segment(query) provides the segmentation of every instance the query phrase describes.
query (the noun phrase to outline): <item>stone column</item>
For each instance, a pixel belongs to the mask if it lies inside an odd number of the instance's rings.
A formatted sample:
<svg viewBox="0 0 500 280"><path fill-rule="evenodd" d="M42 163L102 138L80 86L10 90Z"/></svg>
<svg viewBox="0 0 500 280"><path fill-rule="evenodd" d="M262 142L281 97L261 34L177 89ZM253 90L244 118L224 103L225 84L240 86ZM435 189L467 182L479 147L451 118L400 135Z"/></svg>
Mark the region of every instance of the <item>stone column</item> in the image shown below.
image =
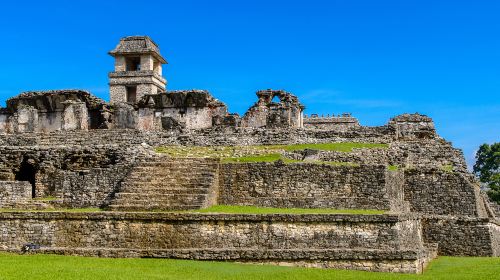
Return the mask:
<svg viewBox="0 0 500 280"><path fill-rule="evenodd" d="M67 101L61 103L65 105L63 115L62 126L62 130L88 130L89 126L88 118L89 118L88 114L88 110L86 106L85 102Z"/></svg>
<svg viewBox="0 0 500 280"><path fill-rule="evenodd" d="M38 111L36 108L29 106L23 106L18 108L17 114L14 115L15 120L17 125L17 132L34 132L38 131Z"/></svg>

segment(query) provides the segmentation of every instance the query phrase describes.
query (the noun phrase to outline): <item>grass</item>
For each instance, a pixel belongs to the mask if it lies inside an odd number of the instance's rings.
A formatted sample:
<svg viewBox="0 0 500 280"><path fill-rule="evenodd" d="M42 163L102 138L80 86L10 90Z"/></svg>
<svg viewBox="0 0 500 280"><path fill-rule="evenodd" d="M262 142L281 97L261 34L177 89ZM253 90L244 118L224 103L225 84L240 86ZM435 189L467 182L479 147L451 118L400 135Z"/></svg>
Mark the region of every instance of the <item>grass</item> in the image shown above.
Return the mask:
<svg viewBox="0 0 500 280"><path fill-rule="evenodd" d="M45 201L53 201L57 200L57 198L53 196L47 196L45 197L38 197L33 199L33 200L38 201L44 202Z"/></svg>
<svg viewBox="0 0 500 280"><path fill-rule="evenodd" d="M307 208L274 208L266 207L248 206L226 205L215 205L210 207L202 209L197 210L193 210L190 212L205 213L219 213L242 214L362 214L366 215L377 214L383 214L387 211L380 210L366 209L327 209L323 208L321 209L317 208L313 209Z"/></svg>
<svg viewBox="0 0 500 280"><path fill-rule="evenodd" d="M449 164L451 165L445 165L441 166L441 169L447 172L451 172L449 173L453 172L453 165Z"/></svg>
<svg viewBox="0 0 500 280"><path fill-rule="evenodd" d="M340 142L338 143L328 143L306 144L302 144L280 145L258 146L261 149L269 150L269 149L273 150L296 151L308 149L327 151L352 152L353 149L358 148L356 149L367 148L388 148L388 144L378 143L366 143L344 142Z"/></svg>
<svg viewBox="0 0 500 280"><path fill-rule="evenodd" d="M55 279L61 280L72 279L84 280L88 279L97 280L104 279L108 280L127 279L141 280L146 279L174 279L193 280L197 279L212 280L255 280L259 279L290 280L306 279L311 280L329 279L362 280L389 280L405 279L430 280L453 279L457 280L470 279L499 279L500 269L500 258L444 257L440 257L432 262L424 274L420 275L383 273L326 269L319 269L242 264L225 262L155 259L118 259L79 257L51 255L19 255L0 253L0 280L18 279L44 280Z"/></svg>
<svg viewBox="0 0 500 280"><path fill-rule="evenodd" d="M399 168L397 165L389 165L388 168L388 170L392 171L396 171L400 169Z"/></svg>
<svg viewBox="0 0 500 280"><path fill-rule="evenodd" d="M196 146L165 146L156 148L156 152L160 153L164 153L173 157L218 158L224 163L268 162L273 162L278 160L282 160L286 163L295 163L303 161L290 159L282 156L284 153L309 149L328 151L351 152L356 148L388 148L388 144L376 143L365 143L344 142L340 143L299 144L285 145L271 145L249 146L216 146L212 147ZM337 165L358 166L352 163L329 162L309 161L312 163Z"/></svg>

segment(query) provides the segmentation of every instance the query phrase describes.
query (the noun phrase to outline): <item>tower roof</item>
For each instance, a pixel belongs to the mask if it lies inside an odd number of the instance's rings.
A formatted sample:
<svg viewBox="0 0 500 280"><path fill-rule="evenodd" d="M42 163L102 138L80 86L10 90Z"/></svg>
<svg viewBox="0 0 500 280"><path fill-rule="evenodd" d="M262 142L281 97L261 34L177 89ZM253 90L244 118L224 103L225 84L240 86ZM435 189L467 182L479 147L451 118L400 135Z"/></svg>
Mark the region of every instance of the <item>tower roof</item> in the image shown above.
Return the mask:
<svg viewBox="0 0 500 280"><path fill-rule="evenodd" d="M121 55L146 54L152 54L156 58L162 63L168 63L161 55L157 44L148 36L129 36L127 37L121 38L119 44L112 50L108 53L112 56Z"/></svg>

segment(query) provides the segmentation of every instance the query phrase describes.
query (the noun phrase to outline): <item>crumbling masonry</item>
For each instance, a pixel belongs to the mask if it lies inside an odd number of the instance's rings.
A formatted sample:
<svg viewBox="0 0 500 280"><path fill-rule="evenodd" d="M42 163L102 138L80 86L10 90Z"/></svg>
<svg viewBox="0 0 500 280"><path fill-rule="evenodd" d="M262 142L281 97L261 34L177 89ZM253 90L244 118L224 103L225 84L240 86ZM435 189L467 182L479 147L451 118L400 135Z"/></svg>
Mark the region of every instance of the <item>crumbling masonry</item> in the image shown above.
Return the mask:
<svg viewBox="0 0 500 280"><path fill-rule="evenodd" d="M351 114L303 116L304 107L296 96L283 90L262 90L257 92L258 101L241 117L228 112L226 105L204 90L167 91L161 67L166 63L155 43L147 36L124 37L110 53L115 59L115 70L109 74L110 102L106 102L83 90L64 90L22 93L7 100L7 108L0 108L0 207L11 211L0 211L0 250L17 251L26 243L41 245L35 252L113 257L155 257L285 264L316 267L420 273L428 262L437 255L500 256L500 224L497 219L498 207L490 203L480 191L477 181L467 170L462 153L436 134L432 118L418 114L405 114L392 118L386 125L374 127L362 126ZM155 148L163 146L194 147L224 147L335 142L374 143L383 144L383 148L360 148L347 152L314 149L282 151L282 157L291 161L236 163L201 157L178 158L154 152ZM373 209L387 211L377 215L317 214L286 215L282 214L209 214L174 211L205 208L216 204L306 208ZM107 211L75 213L63 209L97 207ZM55 212L35 211L47 208L61 209Z"/></svg>

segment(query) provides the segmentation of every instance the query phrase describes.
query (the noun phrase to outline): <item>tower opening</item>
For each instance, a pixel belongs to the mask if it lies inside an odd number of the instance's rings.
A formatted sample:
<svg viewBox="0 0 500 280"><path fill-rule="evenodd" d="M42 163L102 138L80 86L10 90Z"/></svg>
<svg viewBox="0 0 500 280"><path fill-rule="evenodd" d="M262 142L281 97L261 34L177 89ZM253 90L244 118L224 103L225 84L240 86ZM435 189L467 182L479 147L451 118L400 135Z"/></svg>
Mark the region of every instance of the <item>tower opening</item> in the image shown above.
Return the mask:
<svg viewBox="0 0 500 280"><path fill-rule="evenodd" d="M15 180L18 181L27 181L31 184L32 188L32 198L34 198L36 194L36 186L35 181L37 169L35 167L28 159L24 158L20 166L19 170L15 175Z"/></svg>
<svg viewBox="0 0 500 280"><path fill-rule="evenodd" d="M128 103L135 103L137 98L137 86L128 86L126 87L127 93L127 97L126 99Z"/></svg>
<svg viewBox="0 0 500 280"><path fill-rule="evenodd" d="M126 59L125 57L126 65L126 71L140 71L141 69L141 62L140 57L127 57Z"/></svg>

